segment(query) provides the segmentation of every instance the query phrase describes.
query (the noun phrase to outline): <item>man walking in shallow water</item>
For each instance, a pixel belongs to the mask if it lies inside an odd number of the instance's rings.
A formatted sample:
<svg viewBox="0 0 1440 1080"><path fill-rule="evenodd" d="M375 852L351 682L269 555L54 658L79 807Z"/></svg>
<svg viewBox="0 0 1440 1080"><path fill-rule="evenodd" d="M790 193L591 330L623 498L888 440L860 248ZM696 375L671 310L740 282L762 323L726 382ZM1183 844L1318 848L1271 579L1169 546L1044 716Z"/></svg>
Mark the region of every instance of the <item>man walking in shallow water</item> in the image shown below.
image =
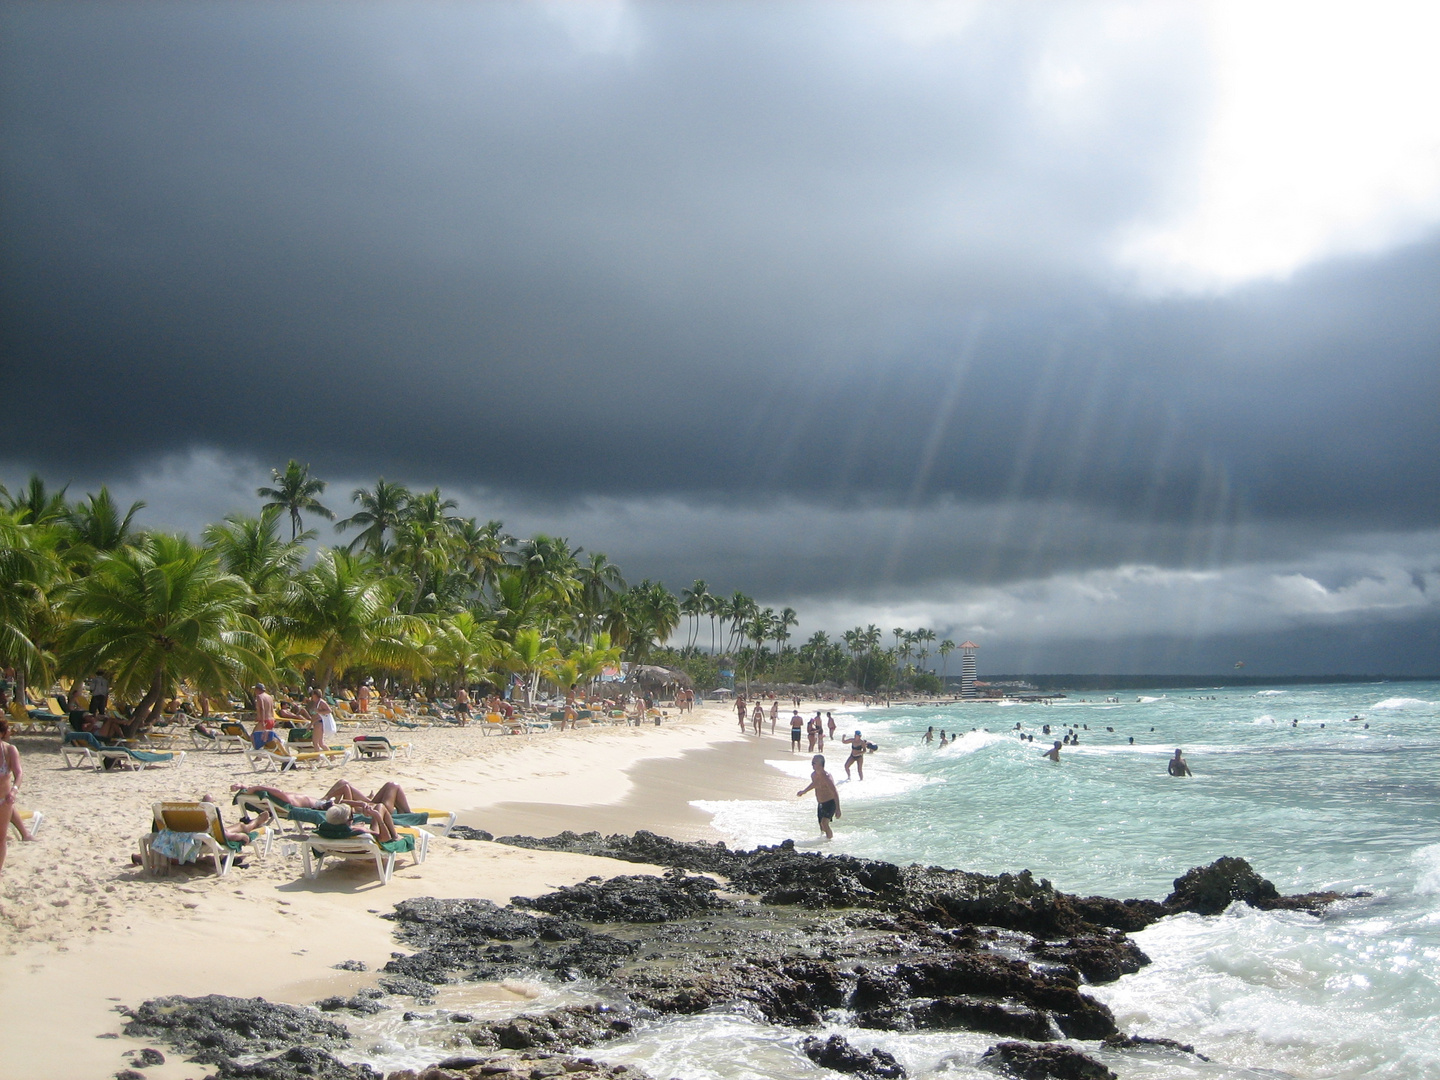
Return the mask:
<svg viewBox="0 0 1440 1080"><path fill-rule="evenodd" d="M827 840L833 840L834 835L829 822L841 816L838 791L833 779L824 767L825 761L824 756L816 754L812 759L812 775L810 784L796 793L798 798L813 790L817 800L817 814L819 825Z"/></svg>

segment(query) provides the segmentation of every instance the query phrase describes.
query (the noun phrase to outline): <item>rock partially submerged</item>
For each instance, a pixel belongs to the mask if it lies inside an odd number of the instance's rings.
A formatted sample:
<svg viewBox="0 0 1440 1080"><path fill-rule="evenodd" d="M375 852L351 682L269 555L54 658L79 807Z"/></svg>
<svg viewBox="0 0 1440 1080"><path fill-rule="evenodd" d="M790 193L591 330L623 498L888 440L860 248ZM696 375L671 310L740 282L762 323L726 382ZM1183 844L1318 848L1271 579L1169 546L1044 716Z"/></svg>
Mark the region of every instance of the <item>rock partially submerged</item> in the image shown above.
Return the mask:
<svg viewBox="0 0 1440 1080"><path fill-rule="evenodd" d="M1116 1080L1116 1074L1099 1061L1065 1044L1051 1043L1037 1045L1017 1042L1004 1042L990 1048L982 1055L982 1063L990 1066L1003 1074L1023 1080Z"/></svg>
<svg viewBox="0 0 1440 1080"><path fill-rule="evenodd" d="M1099 929L1135 932L1168 915L1184 912L1216 915L1236 899L1260 907L1316 911L1344 896L1329 892L1283 896L1242 859L1224 857L1209 866L1193 868L1175 882L1175 891L1164 901L1077 896L1059 891L1046 879L1035 879L1027 869L1014 874L987 875L937 867L905 866L844 855L825 855L797 850L792 841L735 852L724 845L677 841L641 830L632 836L566 832L547 838L503 836L496 842L533 849L572 852L714 874L727 878L733 889L758 896L763 903L821 908L856 908L911 913L934 925L978 924L1018 930L1047 938L1068 937Z"/></svg>
<svg viewBox="0 0 1440 1080"><path fill-rule="evenodd" d="M460 1056L449 1058L419 1071L406 1069L389 1073L384 1080L548 1080L559 1077L569 1080L648 1080L647 1073L634 1067L622 1065L607 1065L586 1057L545 1053L524 1053L513 1056Z"/></svg>
<svg viewBox="0 0 1440 1080"><path fill-rule="evenodd" d="M802 1049L809 1059L822 1067L853 1075L862 1080L902 1080L908 1073L891 1054L878 1049L862 1052L851 1045L845 1037L835 1034L824 1040L813 1036L806 1038L802 1044Z"/></svg>
<svg viewBox="0 0 1440 1080"><path fill-rule="evenodd" d="M1330 891L1285 896L1280 894L1272 882L1260 876L1245 859L1233 857L1223 857L1208 866L1193 868L1174 881L1174 890L1163 903L1168 913L1189 912L1204 915L1218 915L1232 903L1238 901L1263 910L1300 910L1314 914L1338 900L1367 896L1364 892L1346 895Z"/></svg>

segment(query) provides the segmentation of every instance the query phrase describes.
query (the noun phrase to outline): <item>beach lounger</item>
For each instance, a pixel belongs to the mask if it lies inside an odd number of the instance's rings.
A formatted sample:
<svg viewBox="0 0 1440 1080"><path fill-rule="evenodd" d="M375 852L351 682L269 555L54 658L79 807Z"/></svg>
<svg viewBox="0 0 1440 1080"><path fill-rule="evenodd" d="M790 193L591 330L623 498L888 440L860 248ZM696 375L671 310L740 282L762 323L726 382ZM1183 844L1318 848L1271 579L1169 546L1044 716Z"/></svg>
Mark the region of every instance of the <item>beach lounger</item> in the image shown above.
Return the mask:
<svg viewBox="0 0 1440 1080"><path fill-rule="evenodd" d="M253 749L252 738L243 725L237 721L224 721L220 723L221 742L218 748L221 752L242 751Z"/></svg>
<svg viewBox="0 0 1440 1080"><path fill-rule="evenodd" d="M158 802L152 805L153 831L140 839L141 862L152 876L168 869L170 856L165 850L176 851L186 843L172 839L176 833L198 846L198 851L212 856L215 861L217 876L224 876L230 869L236 854L244 850L247 844L261 857L269 854L274 832L269 828L249 832L248 842L226 839L217 805L204 802Z"/></svg>
<svg viewBox="0 0 1440 1080"><path fill-rule="evenodd" d="M356 831L346 826L335 826L323 821L313 833L306 836L301 842L304 876L310 880L317 876L325 858L354 859L373 859L382 884L389 884L397 855L408 852L412 854L416 865L424 861L428 853L428 834L412 828L397 828L397 840L382 843L370 834Z"/></svg>
<svg viewBox="0 0 1440 1080"><path fill-rule="evenodd" d="M365 760L394 760L397 751L402 751L407 758L410 754L411 743L393 743L386 736L376 735L361 735L354 738L353 743L356 759Z"/></svg>
<svg viewBox="0 0 1440 1080"><path fill-rule="evenodd" d="M115 746L103 746L98 752L100 767L104 768L104 762L109 761L114 765L137 770L165 764L178 765L183 763L187 756L185 751L153 751L117 745Z"/></svg>
<svg viewBox="0 0 1440 1080"><path fill-rule="evenodd" d="M286 744L272 739L260 749L247 748L244 753L253 770L259 772L274 768L281 772L303 766L310 768L332 767L340 765L349 760L352 752L349 748L343 750L311 751L297 752Z"/></svg>
<svg viewBox="0 0 1440 1080"><path fill-rule="evenodd" d="M65 731L59 750L67 768L86 766L101 768L102 763L98 753L106 748L92 732L84 731Z"/></svg>
<svg viewBox="0 0 1440 1080"><path fill-rule="evenodd" d="M33 836L37 832L45 818L43 812L35 810L28 810L20 809L19 814ZM20 835L20 828L11 818L10 826L15 829L16 835Z"/></svg>

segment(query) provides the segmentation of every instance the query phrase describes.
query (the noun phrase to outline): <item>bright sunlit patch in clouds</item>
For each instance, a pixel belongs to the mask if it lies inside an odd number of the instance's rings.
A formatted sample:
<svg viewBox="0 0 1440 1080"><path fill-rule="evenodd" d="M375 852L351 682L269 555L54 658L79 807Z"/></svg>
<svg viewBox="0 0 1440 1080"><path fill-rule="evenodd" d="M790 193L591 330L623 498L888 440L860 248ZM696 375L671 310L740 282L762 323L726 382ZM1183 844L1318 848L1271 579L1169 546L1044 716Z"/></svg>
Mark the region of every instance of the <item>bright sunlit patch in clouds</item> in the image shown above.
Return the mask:
<svg viewBox="0 0 1440 1080"><path fill-rule="evenodd" d="M1124 237L1118 257L1147 291L1211 291L1264 277L1282 277L1310 262L1334 254L1373 252L1414 239L1440 221L1440 66L1440 7L1424 3L1318 3L1311 0L1236 1L1215 4L1210 11L1215 98L1209 133L1189 184L1166 220L1146 222Z"/></svg>

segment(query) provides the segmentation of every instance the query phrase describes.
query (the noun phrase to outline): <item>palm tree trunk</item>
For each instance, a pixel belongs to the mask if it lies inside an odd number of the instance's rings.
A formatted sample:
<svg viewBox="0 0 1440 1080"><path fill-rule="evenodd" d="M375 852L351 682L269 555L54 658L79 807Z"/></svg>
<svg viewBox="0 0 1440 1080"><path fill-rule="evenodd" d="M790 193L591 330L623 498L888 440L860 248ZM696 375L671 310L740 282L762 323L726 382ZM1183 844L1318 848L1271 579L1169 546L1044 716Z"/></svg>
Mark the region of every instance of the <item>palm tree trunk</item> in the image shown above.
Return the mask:
<svg viewBox="0 0 1440 1080"><path fill-rule="evenodd" d="M163 665L154 672L150 688L137 707L126 729L127 736L132 737L148 725L152 717L159 709L163 700L163 685L164 669Z"/></svg>

